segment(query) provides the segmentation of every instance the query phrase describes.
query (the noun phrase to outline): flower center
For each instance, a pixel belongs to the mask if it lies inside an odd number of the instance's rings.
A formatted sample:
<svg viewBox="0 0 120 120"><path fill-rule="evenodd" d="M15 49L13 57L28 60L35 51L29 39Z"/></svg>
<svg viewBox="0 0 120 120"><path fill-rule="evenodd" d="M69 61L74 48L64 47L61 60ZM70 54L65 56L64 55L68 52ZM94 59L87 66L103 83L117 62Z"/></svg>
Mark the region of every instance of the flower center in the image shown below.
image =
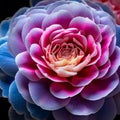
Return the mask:
<svg viewBox="0 0 120 120"><path fill-rule="evenodd" d="M74 57L74 59L77 53L76 52L78 51L75 51L75 47L74 44L70 43L63 43L60 47L59 51L58 52L57 57L59 60L64 59L69 60Z"/></svg>

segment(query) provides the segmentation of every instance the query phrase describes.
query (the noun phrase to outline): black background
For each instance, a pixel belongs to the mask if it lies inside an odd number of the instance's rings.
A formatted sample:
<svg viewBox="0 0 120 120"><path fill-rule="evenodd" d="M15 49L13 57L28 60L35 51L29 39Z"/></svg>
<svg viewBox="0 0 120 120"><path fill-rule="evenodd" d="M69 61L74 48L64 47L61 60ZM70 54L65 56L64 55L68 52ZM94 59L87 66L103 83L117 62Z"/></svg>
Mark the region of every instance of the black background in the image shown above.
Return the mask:
<svg viewBox="0 0 120 120"><path fill-rule="evenodd" d="M0 22L5 19L13 16L18 9L19 11L19 8L24 7L29 7L29 0L1 0L0 3ZM9 120L8 117L8 112L10 105L7 99L5 98L0 98L0 120ZM116 116L115 120L120 120L120 116Z"/></svg>

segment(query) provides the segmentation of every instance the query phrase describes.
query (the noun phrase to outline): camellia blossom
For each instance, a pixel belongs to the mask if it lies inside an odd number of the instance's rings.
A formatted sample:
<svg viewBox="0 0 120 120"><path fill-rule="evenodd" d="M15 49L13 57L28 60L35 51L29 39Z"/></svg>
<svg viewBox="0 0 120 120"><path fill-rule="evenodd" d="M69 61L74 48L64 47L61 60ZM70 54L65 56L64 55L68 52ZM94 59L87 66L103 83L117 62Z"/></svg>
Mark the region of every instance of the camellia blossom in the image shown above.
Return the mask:
<svg viewBox="0 0 120 120"><path fill-rule="evenodd" d="M119 32L120 28L116 23L111 15L103 10L103 8L97 4L93 3L89 1L79 0L62 0L58 1L54 0L45 0L36 4L31 1L35 5L29 8L23 8L16 13L11 20L8 32L8 40L5 42L7 43L5 51L9 52L10 56L15 62L11 69L16 68L13 77L12 81L8 90L8 98L13 107L21 114L29 115L35 119L40 120L46 119L45 115L46 116L53 114L55 120L94 120L92 119L101 120L113 120L117 114L120 114L120 67L119 69L120 63ZM5 60L7 60L4 54L0 51ZM40 115L44 113L43 117Z"/></svg>
<svg viewBox="0 0 120 120"><path fill-rule="evenodd" d="M116 23L120 25L120 0L90 0L96 2L101 2L105 5L112 10L114 17L115 17Z"/></svg>

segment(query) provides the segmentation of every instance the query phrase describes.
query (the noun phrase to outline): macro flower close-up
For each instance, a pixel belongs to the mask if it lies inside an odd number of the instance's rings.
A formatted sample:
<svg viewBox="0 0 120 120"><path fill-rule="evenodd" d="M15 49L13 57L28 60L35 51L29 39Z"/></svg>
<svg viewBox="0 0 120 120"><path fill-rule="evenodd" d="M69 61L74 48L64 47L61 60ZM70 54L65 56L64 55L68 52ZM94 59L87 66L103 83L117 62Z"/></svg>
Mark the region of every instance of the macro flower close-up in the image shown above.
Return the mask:
<svg viewBox="0 0 120 120"><path fill-rule="evenodd" d="M120 114L120 46L120 27L111 9L106 9L106 5L88 0L40 0L31 0L30 3L31 7L24 7L17 11L14 16L1 23L0 50L0 93L1 97L9 98L7 99L11 105L9 112L10 120L14 120L11 114L16 111L16 114L20 114L21 120L90 120L114 120L116 116Z"/></svg>

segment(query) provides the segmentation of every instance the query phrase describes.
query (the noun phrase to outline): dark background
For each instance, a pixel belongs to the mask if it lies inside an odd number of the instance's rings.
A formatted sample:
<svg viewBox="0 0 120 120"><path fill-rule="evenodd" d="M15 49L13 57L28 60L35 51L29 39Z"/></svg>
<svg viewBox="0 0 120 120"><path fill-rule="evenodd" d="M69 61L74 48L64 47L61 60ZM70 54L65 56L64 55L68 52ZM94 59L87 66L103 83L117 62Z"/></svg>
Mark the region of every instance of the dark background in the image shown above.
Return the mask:
<svg viewBox="0 0 120 120"><path fill-rule="evenodd" d="M24 7L29 7L29 0L1 0L0 3L0 22L5 19L13 16L18 9L19 11L19 8ZM10 105L7 99L5 98L0 98L0 120L9 120L8 117L8 112ZM120 120L120 116L116 116L115 120Z"/></svg>

